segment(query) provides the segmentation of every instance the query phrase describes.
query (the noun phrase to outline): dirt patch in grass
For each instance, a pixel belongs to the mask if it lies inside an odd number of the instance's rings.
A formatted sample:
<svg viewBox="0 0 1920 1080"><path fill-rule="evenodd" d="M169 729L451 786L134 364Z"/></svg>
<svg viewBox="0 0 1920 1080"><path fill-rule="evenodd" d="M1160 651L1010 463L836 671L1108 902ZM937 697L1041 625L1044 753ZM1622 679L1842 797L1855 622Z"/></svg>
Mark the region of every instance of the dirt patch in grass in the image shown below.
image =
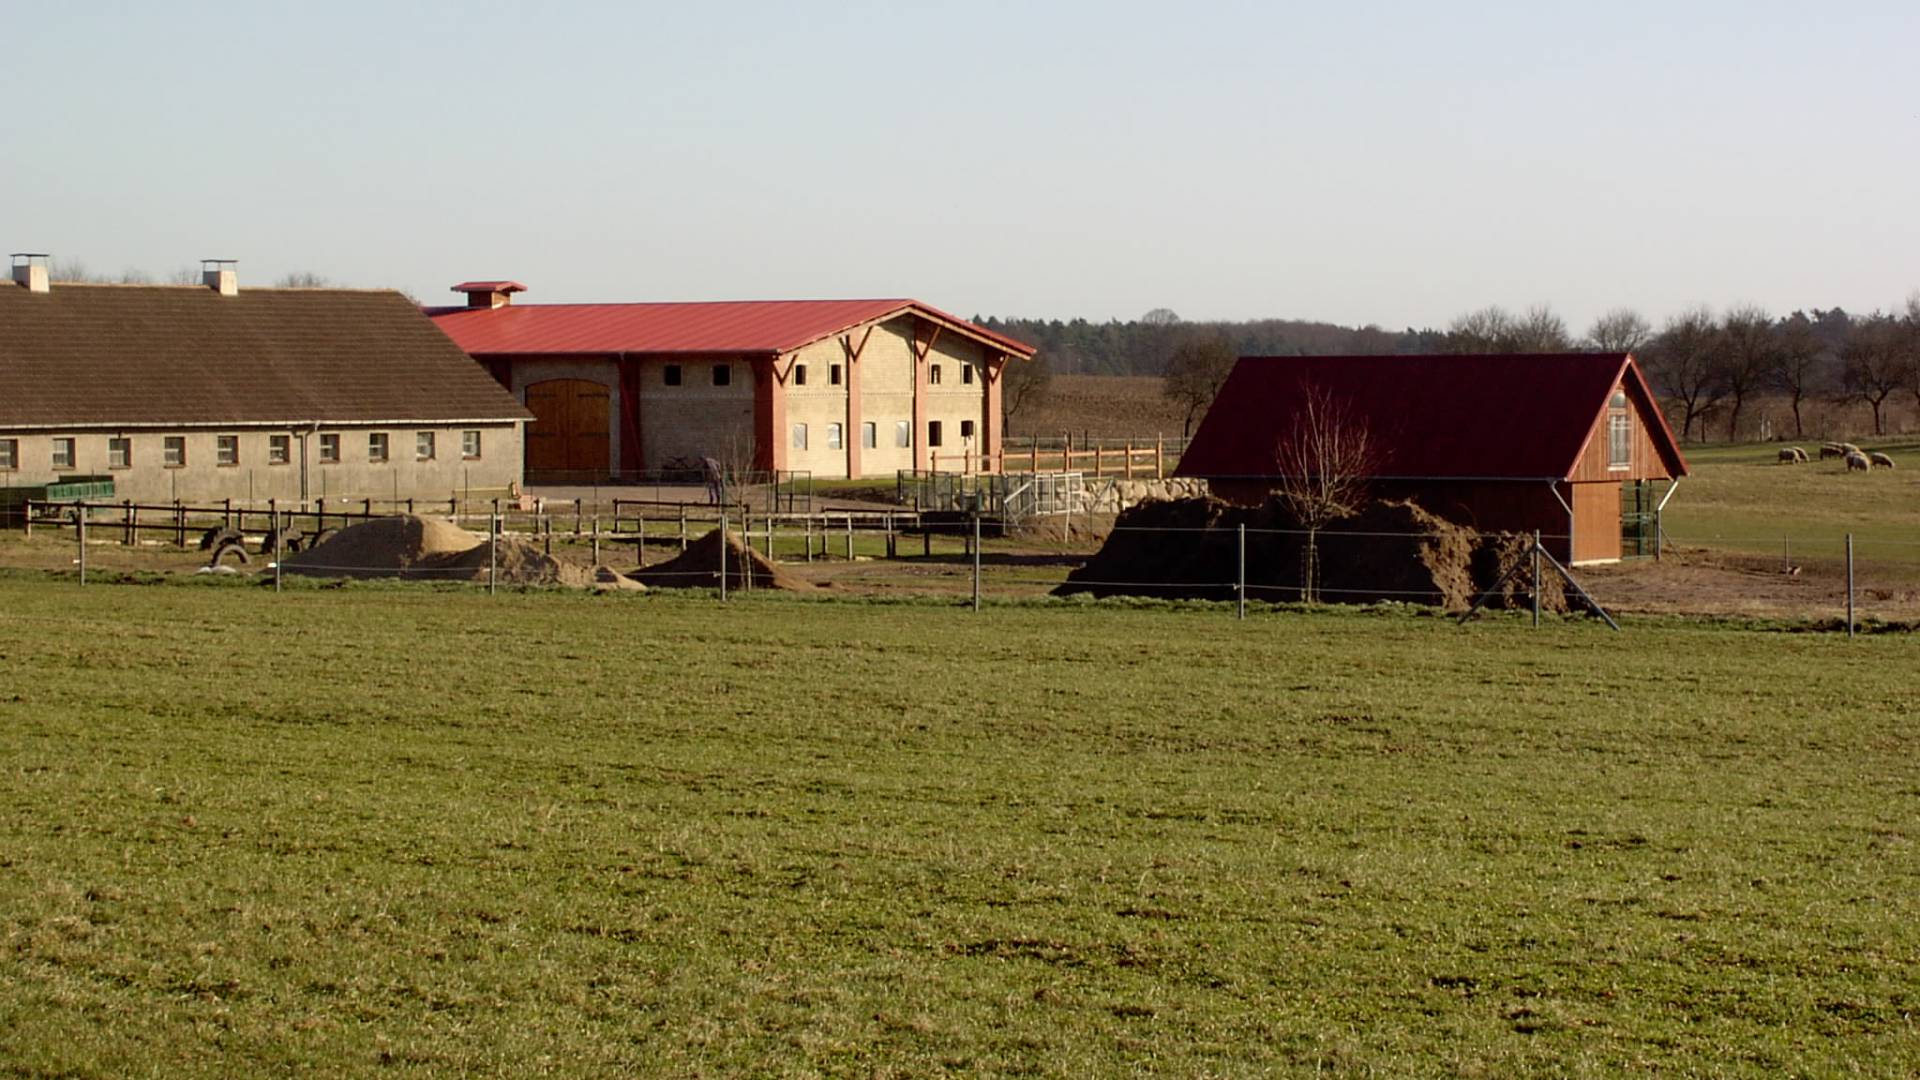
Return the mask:
<svg viewBox="0 0 1920 1080"><path fill-rule="evenodd" d="M1773 556L1695 548L1669 549L1660 561L1649 559L1580 568L1577 573L1584 586L1610 611L1659 614L1675 613L1751 617L1833 618L1845 615L1845 562L1839 558L1795 559L1788 552ZM1859 618L1912 620L1920 617L1920 590L1904 565L1887 566L1863 560L1856 563L1855 609Z"/></svg>

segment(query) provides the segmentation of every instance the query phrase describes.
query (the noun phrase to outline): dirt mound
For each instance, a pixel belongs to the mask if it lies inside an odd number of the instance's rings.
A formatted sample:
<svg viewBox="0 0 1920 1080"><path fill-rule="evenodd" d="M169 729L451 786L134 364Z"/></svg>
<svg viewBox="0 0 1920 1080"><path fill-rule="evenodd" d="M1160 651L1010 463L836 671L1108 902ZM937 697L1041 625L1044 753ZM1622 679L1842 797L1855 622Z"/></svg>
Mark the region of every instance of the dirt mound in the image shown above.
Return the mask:
<svg viewBox="0 0 1920 1080"><path fill-rule="evenodd" d="M721 530L716 529L689 544L687 550L671 561L640 569L631 575L650 588L719 588L722 553L724 543L727 588L745 589L750 574L751 587L795 591L814 591L818 587L793 575L746 547L729 531L722 540Z"/></svg>
<svg viewBox="0 0 1920 1080"><path fill-rule="evenodd" d="M1276 503L1249 509L1206 498L1146 502L1120 514L1104 548L1055 590L1056 594L1133 595L1179 598L1233 599L1239 559L1239 526L1246 526L1246 575L1250 600L1299 601L1309 564L1305 531ZM1383 501L1322 530L1314 547L1320 600L1360 604L1393 599L1462 611L1527 556L1528 538L1504 534L1485 535L1432 514L1410 501ZM1529 574L1505 583L1491 604L1530 605ZM1567 609L1558 578L1541 583L1542 603L1549 611Z"/></svg>
<svg viewBox="0 0 1920 1080"><path fill-rule="evenodd" d="M503 537L490 557L486 538L438 519L403 515L368 521L345 528L317 546L285 558L281 564L287 572L323 577L370 578L398 578L410 580L486 581L491 561L499 584L554 584L584 587L594 584L592 572L546 555L534 543Z"/></svg>
<svg viewBox="0 0 1920 1080"><path fill-rule="evenodd" d="M603 564L592 568L592 587L600 591L632 591L645 592L648 588L643 584Z"/></svg>

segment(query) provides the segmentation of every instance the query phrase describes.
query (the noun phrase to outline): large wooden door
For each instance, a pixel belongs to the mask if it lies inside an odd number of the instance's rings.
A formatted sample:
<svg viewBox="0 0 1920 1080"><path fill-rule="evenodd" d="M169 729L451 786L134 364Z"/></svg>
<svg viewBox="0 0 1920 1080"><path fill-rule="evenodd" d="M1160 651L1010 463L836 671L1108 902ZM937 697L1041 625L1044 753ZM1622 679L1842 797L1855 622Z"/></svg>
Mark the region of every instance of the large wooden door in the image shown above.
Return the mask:
<svg viewBox="0 0 1920 1080"><path fill-rule="evenodd" d="M606 475L611 469L609 424L610 392L605 385L585 380L559 379L530 384L526 390L526 405L535 416L526 433L526 468L528 473L573 474L566 478L585 480Z"/></svg>
<svg viewBox="0 0 1920 1080"><path fill-rule="evenodd" d="M1575 530L1571 554L1574 562L1617 560L1621 555L1621 485L1617 482L1571 483Z"/></svg>

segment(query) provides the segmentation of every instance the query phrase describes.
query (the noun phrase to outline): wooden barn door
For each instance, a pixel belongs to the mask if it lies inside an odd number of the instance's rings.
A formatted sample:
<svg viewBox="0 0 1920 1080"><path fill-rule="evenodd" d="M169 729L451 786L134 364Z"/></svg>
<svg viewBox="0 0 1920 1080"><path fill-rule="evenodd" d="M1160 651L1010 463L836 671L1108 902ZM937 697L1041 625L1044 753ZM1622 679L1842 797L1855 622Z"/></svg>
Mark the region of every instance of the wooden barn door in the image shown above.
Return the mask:
<svg viewBox="0 0 1920 1080"><path fill-rule="evenodd" d="M1576 562L1615 560L1621 558L1621 487L1618 482L1572 483L1575 534L1572 546L1572 559Z"/></svg>
<svg viewBox="0 0 1920 1080"><path fill-rule="evenodd" d="M526 405L535 416L526 433L526 466L529 482L547 481L588 480L606 475L611 467L609 430L610 392L603 384L584 380L560 379L530 384L526 390Z"/></svg>

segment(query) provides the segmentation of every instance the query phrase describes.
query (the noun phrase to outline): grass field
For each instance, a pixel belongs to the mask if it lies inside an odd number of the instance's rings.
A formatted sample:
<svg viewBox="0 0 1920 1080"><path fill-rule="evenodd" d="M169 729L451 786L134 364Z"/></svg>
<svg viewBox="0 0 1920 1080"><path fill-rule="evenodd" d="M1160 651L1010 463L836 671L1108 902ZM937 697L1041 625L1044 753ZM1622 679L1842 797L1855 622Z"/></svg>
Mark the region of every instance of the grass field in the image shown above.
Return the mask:
<svg viewBox="0 0 1920 1080"><path fill-rule="evenodd" d="M1788 539L1811 551L1838 552L1847 533L1855 533L1856 547L1878 560L1920 565L1920 442L1911 438L1863 441L1864 448L1888 452L1901 468L1849 474L1838 459L1787 467L1776 462L1781 443L1726 444L1684 449L1694 475L1682 481L1665 517L1668 534L1683 543L1700 543L1737 550L1774 552ZM1817 454L1818 440L1799 444Z"/></svg>
<svg viewBox="0 0 1920 1080"><path fill-rule="evenodd" d="M1618 636L1588 621L1473 624L1377 610L1227 618L1218 608L1030 603L974 614L947 604L533 593L499 597L424 587L73 586L20 573L0 577L0 935L0 1072L31 1076L242 1075L300 1071L602 1075L1303 1074L1332 1069L1399 1075L1912 1074L1920 1070L1919 758L1911 718L1913 637L1765 633L1696 622L1639 620Z"/></svg>

